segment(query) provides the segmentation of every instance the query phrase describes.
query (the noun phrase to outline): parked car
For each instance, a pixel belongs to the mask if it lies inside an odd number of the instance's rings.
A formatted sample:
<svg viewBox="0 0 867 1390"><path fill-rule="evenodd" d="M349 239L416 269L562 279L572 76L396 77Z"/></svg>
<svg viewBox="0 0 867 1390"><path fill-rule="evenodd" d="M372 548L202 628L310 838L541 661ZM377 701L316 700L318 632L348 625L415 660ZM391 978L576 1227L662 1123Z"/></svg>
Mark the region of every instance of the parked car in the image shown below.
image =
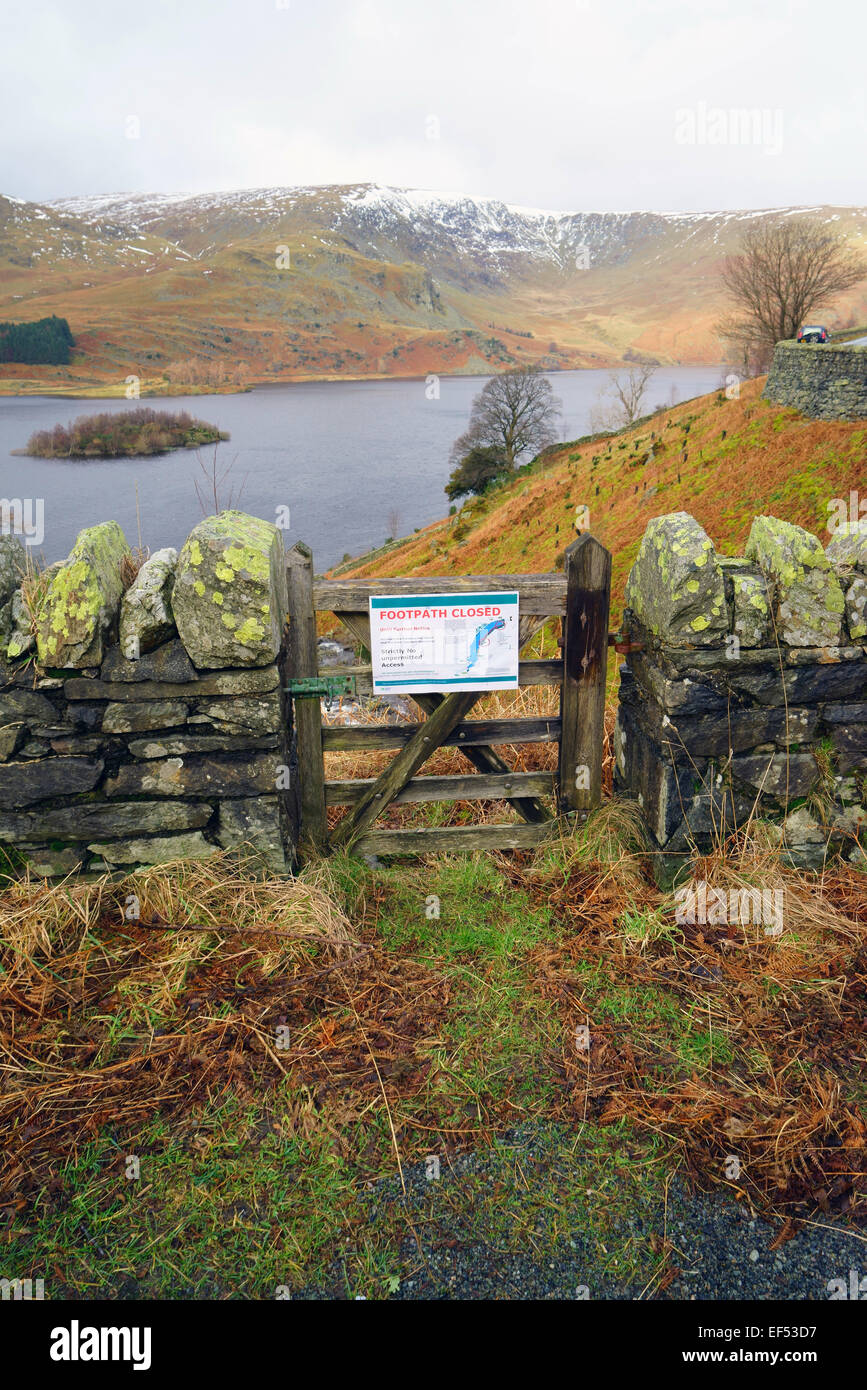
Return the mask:
<svg viewBox="0 0 867 1390"><path fill-rule="evenodd" d="M798 330L797 343L825 343L829 342L831 338L831 334L824 326L810 325L804 325Z"/></svg>

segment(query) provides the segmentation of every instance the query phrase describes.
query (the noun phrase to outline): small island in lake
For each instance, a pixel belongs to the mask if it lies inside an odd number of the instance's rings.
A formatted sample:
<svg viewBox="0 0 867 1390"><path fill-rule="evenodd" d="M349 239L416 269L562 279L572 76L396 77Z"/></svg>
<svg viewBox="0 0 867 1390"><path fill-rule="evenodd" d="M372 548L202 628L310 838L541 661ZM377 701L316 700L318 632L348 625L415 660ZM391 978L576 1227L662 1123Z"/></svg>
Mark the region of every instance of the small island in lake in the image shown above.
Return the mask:
<svg viewBox="0 0 867 1390"><path fill-rule="evenodd" d="M139 407L128 411L82 416L66 427L59 425L50 430L37 431L31 437L24 452L28 456L47 458L78 459L131 457L161 454L180 448L193 448L229 439L228 434L184 412L174 413Z"/></svg>

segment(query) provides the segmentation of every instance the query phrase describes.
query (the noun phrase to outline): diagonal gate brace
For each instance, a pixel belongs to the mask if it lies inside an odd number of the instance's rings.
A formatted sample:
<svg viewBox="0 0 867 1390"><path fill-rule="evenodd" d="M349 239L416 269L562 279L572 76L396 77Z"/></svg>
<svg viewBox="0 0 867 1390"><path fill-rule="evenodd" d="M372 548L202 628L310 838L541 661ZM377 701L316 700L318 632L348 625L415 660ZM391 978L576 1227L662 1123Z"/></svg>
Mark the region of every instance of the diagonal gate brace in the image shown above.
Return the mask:
<svg viewBox="0 0 867 1390"><path fill-rule="evenodd" d="M490 745L472 745L460 748L463 754L480 773L507 774L512 769ZM539 797L515 796L508 798L510 803L527 823L536 824L552 819L551 813ZM341 612L340 618L344 625L361 644L369 650L370 642L369 620L366 614ZM426 694L416 693L411 698L429 717L445 697L435 693ZM522 646L546 620L531 615L521 619L520 641Z"/></svg>
<svg viewBox="0 0 867 1390"><path fill-rule="evenodd" d="M415 773L466 715L479 698L480 692L461 692L448 695L416 732L394 760L366 791L351 814L347 814L332 833L332 844L336 847L349 845L360 836L403 789Z"/></svg>

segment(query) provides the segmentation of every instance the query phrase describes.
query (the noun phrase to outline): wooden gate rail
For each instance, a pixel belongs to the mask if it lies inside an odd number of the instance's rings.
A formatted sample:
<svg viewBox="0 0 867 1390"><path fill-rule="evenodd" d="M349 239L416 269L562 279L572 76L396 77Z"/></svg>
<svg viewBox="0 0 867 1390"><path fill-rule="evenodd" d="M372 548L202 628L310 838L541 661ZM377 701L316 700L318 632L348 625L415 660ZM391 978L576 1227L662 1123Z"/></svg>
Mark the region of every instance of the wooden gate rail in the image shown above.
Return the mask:
<svg viewBox="0 0 867 1390"><path fill-rule="evenodd" d="M485 692L417 693L410 696L427 718L414 724L323 726L318 698L295 699L295 721L301 811L300 846L323 851L329 844L325 807L341 805L350 808L331 834L330 844L369 854L420 853L458 850L529 848L559 832L559 823L543 799L555 793L557 812L583 815L600 800L611 556L593 537L584 534L567 548L563 574L314 580L311 551L300 543L288 554L289 632L287 670L293 680L318 677L315 611L333 611L361 645L370 650L369 596L379 594L414 594L425 584L444 594L517 589L520 605L519 644L522 649L550 616L563 618L562 658L519 661L519 686L560 685L560 717L469 720L465 716ZM507 799L526 823L393 830L375 828L374 821L392 802ZM325 781L323 754L329 751L395 749L398 754L378 777ZM491 745L557 741L560 746L558 772L515 772ZM478 772L465 775L415 776L438 746L459 747ZM354 678L354 689L362 697L373 693L370 663L328 668L322 675Z"/></svg>
<svg viewBox="0 0 867 1390"><path fill-rule="evenodd" d="M561 736L561 718L553 716L462 721L440 740L441 745L453 747L558 742ZM323 726L322 731L322 746L324 751L370 751L374 749L398 749L406 745L426 724L422 723L404 723L397 725L373 725ZM479 692L476 697L480 699L484 692Z"/></svg>
<svg viewBox="0 0 867 1390"><path fill-rule="evenodd" d="M340 614L358 612L367 616L368 597L380 594L414 594L425 586L441 594L486 592L490 590L519 591L521 612L528 615L561 616L565 613L567 586L565 573L551 573L516 576L512 575L431 577L427 575L389 579L315 579L313 586L313 601L316 609Z"/></svg>
<svg viewBox="0 0 867 1390"><path fill-rule="evenodd" d="M556 787L556 775L553 771L512 772L504 774L474 775L449 774L411 779L394 799L396 803L482 799L506 800L517 792L541 796L554 794ZM373 786L375 779L326 780L326 805L354 805L360 800L363 790Z"/></svg>
<svg viewBox="0 0 867 1390"><path fill-rule="evenodd" d="M531 849L558 835L558 823L553 819L542 825L514 824L493 824L440 828L386 829L369 831L358 840L353 847L355 853L361 855L378 855L442 853L519 849Z"/></svg>
<svg viewBox="0 0 867 1390"><path fill-rule="evenodd" d="M559 685L562 679L563 667L562 658L519 661L518 674L520 687L552 685ZM329 666L322 672L330 677L352 679L355 684L355 694L360 697L371 698L374 694L371 664Z"/></svg>

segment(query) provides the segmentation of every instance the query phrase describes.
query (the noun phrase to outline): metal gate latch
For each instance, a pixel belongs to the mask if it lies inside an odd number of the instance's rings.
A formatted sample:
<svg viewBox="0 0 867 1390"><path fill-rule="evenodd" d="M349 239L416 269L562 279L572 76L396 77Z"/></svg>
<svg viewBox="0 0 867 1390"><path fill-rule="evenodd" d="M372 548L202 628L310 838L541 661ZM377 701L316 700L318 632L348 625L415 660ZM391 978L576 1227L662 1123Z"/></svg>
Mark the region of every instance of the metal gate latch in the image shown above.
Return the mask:
<svg viewBox="0 0 867 1390"><path fill-rule="evenodd" d="M338 676L326 676L321 675L314 677L291 679L283 690L294 698L317 698L325 701L328 710L334 701L342 697L356 695L356 680L354 675Z"/></svg>

